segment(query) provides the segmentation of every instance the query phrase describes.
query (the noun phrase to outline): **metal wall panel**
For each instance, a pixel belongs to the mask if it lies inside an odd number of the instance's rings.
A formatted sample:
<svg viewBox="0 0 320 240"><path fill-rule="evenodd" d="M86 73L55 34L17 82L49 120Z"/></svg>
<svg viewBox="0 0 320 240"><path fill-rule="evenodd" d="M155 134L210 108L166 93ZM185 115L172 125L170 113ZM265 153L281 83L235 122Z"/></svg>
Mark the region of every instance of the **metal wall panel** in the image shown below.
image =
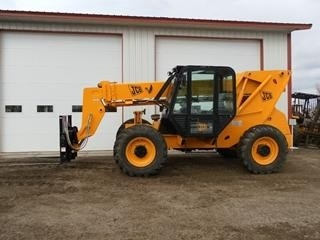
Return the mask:
<svg viewBox="0 0 320 240"><path fill-rule="evenodd" d="M63 85L74 90L69 96L75 104L79 103L81 96L83 85L75 85L67 80L79 76L87 85L94 86L102 78L118 82L155 81L164 78L172 66L156 69L156 60L159 56L156 39L160 37L178 38L175 44L179 45L179 38L183 42L184 38L213 39L227 39L260 41L260 64L266 69L287 68L288 64L287 39L286 33L278 32L256 31L223 30L193 29L154 27L127 27L111 25L61 24L14 22L0 22L1 35L0 44L0 69L7 68L3 59L14 59L18 62L25 61L36 61L37 54L32 58L24 59L28 54L24 56L15 56L13 52L6 52L3 35L8 34L6 30L15 31L19 34L27 34L36 46L36 40L32 40L32 35L51 35L45 40L51 42L51 47L47 49L51 56L60 54L52 52L56 45L61 46L59 42L69 37L76 43L83 40L81 36L85 36L91 39L90 43L83 44L89 48L73 47L68 54L79 60L84 54L87 61L81 65L80 61L75 61L73 67L65 67L64 71L56 71L54 75L58 82L50 88L55 92L63 86L59 84L60 79L66 79ZM123 113L119 111L119 117L113 119L110 113L107 122L111 122L115 127L111 130L110 137L102 137L94 136L91 140L97 142L91 149L112 149L113 139L112 135L116 130L121 121L132 117L132 109L125 109ZM24 66L20 66L19 71L1 70L0 88L3 96L9 92L3 93L3 89L7 89L9 84L15 84L16 78L22 77L18 72L23 72L23 78L27 81L34 81L31 71L21 71ZM38 81L31 90L36 93L29 98L45 99L48 95L44 91L40 91L42 83ZM43 70L40 61L33 66L38 75L37 79L44 79L48 76L47 71ZM33 148L33 144L25 144L25 148L5 147L5 151L32 151L37 149ZM282 111L287 111L287 94L285 93L278 105ZM56 143L58 139L53 134L49 136L45 130L41 138L47 138ZM59 69L59 65L47 58L47 64ZM64 114L68 110L55 110L55 115ZM2 121L0 128L1 134L7 131ZM9 118L16 119L22 118L19 114L12 114ZM38 149L51 150L55 148L44 145ZM146 111L150 114L156 110L152 107L148 107ZM4 101L2 97L0 109L3 113ZM115 45L106 39L117 39ZM19 120L18 124L25 124L25 120ZM101 44L101 38L105 38L105 44ZM98 129L98 134L103 133L102 129ZM170 54L175 55L174 47ZM8 139L11 133L6 132ZM21 146L25 140L21 138ZM195 46L200 41L194 41ZM53 32L53 34L46 34L46 32ZM24 41L20 39L19 45ZM198 54L197 59L202 58ZM26 93L20 93L22 97ZM6 143L2 141L2 147ZM115 64L118 66L115 71ZM6 79L5 84L2 79ZM133 109L143 109L139 107ZM115 36L112 34L120 34Z"/></svg>
<svg viewBox="0 0 320 240"><path fill-rule="evenodd" d="M287 58L288 54L287 41L287 35L283 33L284 34L278 33L269 33L264 35L264 45L265 53L264 51L265 59L264 63L265 65L265 69L287 69L288 65ZM288 89L286 89L286 90L281 96L277 104L277 108L287 114L288 110Z"/></svg>

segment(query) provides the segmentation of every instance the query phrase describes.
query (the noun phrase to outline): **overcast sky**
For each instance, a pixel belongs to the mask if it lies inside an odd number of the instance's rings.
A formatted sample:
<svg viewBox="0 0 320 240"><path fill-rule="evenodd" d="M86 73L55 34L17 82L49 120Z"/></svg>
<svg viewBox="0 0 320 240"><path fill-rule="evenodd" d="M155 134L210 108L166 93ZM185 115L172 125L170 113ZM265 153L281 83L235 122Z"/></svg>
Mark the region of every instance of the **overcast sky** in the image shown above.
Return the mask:
<svg viewBox="0 0 320 240"><path fill-rule="evenodd" d="M320 83L320 1L318 0L216 0L0 0L0 9L7 10L43 11L56 12L87 13L141 16L177 17L206 19L223 20L256 21L281 22L290 23L313 23L311 30L297 31L293 32L292 37L293 45L293 91L301 91L305 92L316 93L315 86Z"/></svg>

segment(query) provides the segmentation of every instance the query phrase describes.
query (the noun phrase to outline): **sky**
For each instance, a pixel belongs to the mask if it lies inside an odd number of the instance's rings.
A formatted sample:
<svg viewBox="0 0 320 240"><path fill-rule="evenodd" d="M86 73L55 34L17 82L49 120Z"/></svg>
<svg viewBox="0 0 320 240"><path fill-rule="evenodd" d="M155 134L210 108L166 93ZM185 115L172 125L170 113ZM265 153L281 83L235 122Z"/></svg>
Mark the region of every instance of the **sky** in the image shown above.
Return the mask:
<svg viewBox="0 0 320 240"><path fill-rule="evenodd" d="M225 20L250 21L276 22L287 23L309 23L314 24L310 30L296 31L292 32L292 58L293 92L298 91L312 93L317 93L316 88L316 84L320 85L320 63L319 59L320 53L320 0L0 0L0 9L8 10L43 11L54 12L81 13L121 15L140 16L163 17L191 18L202 19Z"/></svg>

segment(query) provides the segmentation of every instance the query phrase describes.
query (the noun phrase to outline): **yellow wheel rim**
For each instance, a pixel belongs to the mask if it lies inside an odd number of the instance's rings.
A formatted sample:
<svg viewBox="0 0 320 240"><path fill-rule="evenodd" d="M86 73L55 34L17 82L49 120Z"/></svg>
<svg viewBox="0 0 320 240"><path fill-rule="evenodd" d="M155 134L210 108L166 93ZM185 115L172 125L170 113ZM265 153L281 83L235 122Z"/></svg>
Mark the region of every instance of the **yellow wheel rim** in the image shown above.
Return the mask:
<svg viewBox="0 0 320 240"><path fill-rule="evenodd" d="M133 139L127 144L125 154L126 152L126 157L127 159L133 166L138 167L145 167L152 163L154 160L156 156L156 147L153 143L152 141L147 138L143 137L138 137Z"/></svg>
<svg viewBox="0 0 320 240"><path fill-rule="evenodd" d="M279 147L277 143L273 138L269 137L264 137L257 139L254 143L251 151L254 161L261 165L266 165L270 164L275 161L279 153Z"/></svg>

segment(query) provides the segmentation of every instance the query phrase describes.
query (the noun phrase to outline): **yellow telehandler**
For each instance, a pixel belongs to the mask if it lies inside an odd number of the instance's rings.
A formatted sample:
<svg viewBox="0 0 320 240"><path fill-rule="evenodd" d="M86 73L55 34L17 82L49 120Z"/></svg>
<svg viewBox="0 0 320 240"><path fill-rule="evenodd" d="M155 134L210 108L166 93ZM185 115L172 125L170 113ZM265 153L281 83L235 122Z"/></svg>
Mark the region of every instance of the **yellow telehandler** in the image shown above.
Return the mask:
<svg viewBox="0 0 320 240"><path fill-rule="evenodd" d="M190 65L175 67L165 82L116 83L102 80L97 87L84 89L83 98L82 125L80 129L72 126L72 116L60 116L60 158L62 162L74 159L89 137L94 135L103 117L105 112L116 111L117 107L152 105L159 106L158 111L151 115L152 123L143 118L145 111L134 111L133 118L126 121L119 126L114 145L114 159L124 173L130 176L145 176L157 174L167 159L167 152L172 149L187 152L197 150L215 150L225 156L237 156L241 159L248 170L254 173L270 173L279 171L286 159L288 148L292 146L292 134L286 115L276 108L276 103L284 90L291 76L291 72L286 70L264 71L250 71L236 74L232 68L223 66L196 66Z"/></svg>

